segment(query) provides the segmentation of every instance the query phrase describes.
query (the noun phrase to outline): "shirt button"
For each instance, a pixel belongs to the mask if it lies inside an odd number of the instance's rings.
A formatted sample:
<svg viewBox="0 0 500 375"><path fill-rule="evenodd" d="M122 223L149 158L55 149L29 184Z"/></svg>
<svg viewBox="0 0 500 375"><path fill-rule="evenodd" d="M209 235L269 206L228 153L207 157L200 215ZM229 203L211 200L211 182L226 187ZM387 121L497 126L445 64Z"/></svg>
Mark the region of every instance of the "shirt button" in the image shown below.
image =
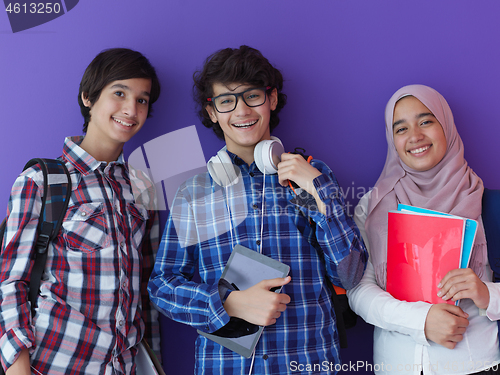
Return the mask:
<svg viewBox="0 0 500 375"><path fill-rule="evenodd" d="M81 216L84 217L88 214L85 212L81 212Z"/></svg>
<svg viewBox="0 0 500 375"><path fill-rule="evenodd" d="M118 322L119 326L123 326L124 325L124 321L122 320L121 320Z"/></svg>
<svg viewBox="0 0 500 375"><path fill-rule="evenodd" d="M259 240L257 240L256 243L258 245L260 245L261 241Z"/></svg>
<svg viewBox="0 0 500 375"><path fill-rule="evenodd" d="M254 173L252 172L249 173L250 177L254 177Z"/></svg>
<svg viewBox="0 0 500 375"><path fill-rule="evenodd" d="M254 209L258 209L258 205L257 204L253 204L252 206Z"/></svg>
<svg viewBox="0 0 500 375"><path fill-rule="evenodd" d="M268 355L266 354L264 354L262 358L265 360L269 359L268 358Z"/></svg>

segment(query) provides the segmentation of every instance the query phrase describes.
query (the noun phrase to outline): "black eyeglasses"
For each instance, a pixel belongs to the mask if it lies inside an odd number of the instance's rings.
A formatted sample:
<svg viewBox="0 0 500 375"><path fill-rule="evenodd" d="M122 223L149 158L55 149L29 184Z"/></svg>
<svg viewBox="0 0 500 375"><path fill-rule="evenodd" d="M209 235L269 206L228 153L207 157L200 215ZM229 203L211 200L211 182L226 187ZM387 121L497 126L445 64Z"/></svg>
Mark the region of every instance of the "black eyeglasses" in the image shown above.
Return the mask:
<svg viewBox="0 0 500 375"><path fill-rule="evenodd" d="M238 102L238 97L241 97L245 104L249 107L257 107L263 105L266 101L266 91L272 88L268 86L266 87L256 88L252 88L244 91L240 93L230 94L223 94L216 97L208 98L207 97L207 101L213 103L216 110L220 113L225 113L233 111L236 107Z"/></svg>

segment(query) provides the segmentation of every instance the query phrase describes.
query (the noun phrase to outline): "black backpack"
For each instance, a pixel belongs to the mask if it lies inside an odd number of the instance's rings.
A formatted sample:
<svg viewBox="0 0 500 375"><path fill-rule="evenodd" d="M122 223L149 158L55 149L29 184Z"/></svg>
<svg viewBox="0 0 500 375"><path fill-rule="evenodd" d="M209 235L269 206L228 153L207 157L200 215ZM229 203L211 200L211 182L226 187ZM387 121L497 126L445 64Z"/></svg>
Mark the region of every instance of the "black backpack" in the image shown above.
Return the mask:
<svg viewBox="0 0 500 375"><path fill-rule="evenodd" d="M483 194L482 203L482 217L487 243L489 264L493 272L494 282L500 282L500 190L485 189ZM500 333L500 321L497 321L499 329Z"/></svg>
<svg viewBox="0 0 500 375"><path fill-rule="evenodd" d="M58 234L64 218L72 191L71 186L71 179L64 162L60 160L35 158L30 160L25 166L23 171L38 163L42 171L43 175L44 193L42 197L42 205L37 230L37 238L34 246L35 250L34 255L34 264L30 280L29 293L29 300L31 304L32 316L35 308L41 280L46 262L48 245ZM6 227L6 217L0 225L0 244L3 250L3 238ZM0 375L4 372L0 371Z"/></svg>
<svg viewBox="0 0 500 375"><path fill-rule="evenodd" d="M44 192L42 198L42 205L40 213L40 217L37 228L37 238L35 243L34 262L29 288L29 299L31 306L32 316L34 316L40 285L47 258L47 249L50 242L57 236L63 221L72 192L70 175L63 161L52 159L44 159L37 158L29 160L23 169L23 171L38 163L42 171L43 175ZM6 227L7 218L5 218L0 225L0 252L3 248L3 239ZM5 373L2 366L0 364L0 375L4 375Z"/></svg>

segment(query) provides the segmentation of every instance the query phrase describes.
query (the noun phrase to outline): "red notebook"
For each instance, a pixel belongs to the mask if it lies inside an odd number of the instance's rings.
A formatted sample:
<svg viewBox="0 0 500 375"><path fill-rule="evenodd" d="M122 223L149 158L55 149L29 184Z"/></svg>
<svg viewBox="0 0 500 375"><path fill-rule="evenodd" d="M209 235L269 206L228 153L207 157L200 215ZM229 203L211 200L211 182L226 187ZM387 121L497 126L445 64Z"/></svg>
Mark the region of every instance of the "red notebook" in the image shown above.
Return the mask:
<svg viewBox="0 0 500 375"><path fill-rule="evenodd" d="M396 211L390 211L388 220L387 291L397 299L410 302L423 301L431 303L445 303L454 304L454 301L445 301L437 296L439 282L451 269L459 269L465 224L464 219L454 217L438 216Z"/></svg>

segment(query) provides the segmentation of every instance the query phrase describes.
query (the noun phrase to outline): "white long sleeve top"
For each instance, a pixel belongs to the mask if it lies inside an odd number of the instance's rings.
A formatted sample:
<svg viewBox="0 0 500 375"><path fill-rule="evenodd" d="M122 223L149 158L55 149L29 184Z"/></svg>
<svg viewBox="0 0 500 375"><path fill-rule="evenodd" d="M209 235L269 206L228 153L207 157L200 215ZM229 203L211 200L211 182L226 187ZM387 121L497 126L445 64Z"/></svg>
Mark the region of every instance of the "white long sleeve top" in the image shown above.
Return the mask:
<svg viewBox="0 0 500 375"><path fill-rule="evenodd" d="M369 261L364 275L359 285L347 292L351 308L367 322L375 326L374 335L374 358L373 369L376 374L409 374L420 375L421 371L426 375L452 374L457 375L478 372L500 363L500 355L497 322L500 318L500 283L492 283L492 274L489 264L485 264L485 271L482 279L488 287L490 295L490 302L487 310L481 312L470 299L461 300L459 305L469 316L469 324L462 341L458 343L454 349L448 349L427 339L424 330L427 314L432 305L425 302L408 302L397 300L377 285L373 264ZM355 211L355 220L370 253L371 252L364 227L366 219L369 196L369 192L360 201Z"/></svg>

